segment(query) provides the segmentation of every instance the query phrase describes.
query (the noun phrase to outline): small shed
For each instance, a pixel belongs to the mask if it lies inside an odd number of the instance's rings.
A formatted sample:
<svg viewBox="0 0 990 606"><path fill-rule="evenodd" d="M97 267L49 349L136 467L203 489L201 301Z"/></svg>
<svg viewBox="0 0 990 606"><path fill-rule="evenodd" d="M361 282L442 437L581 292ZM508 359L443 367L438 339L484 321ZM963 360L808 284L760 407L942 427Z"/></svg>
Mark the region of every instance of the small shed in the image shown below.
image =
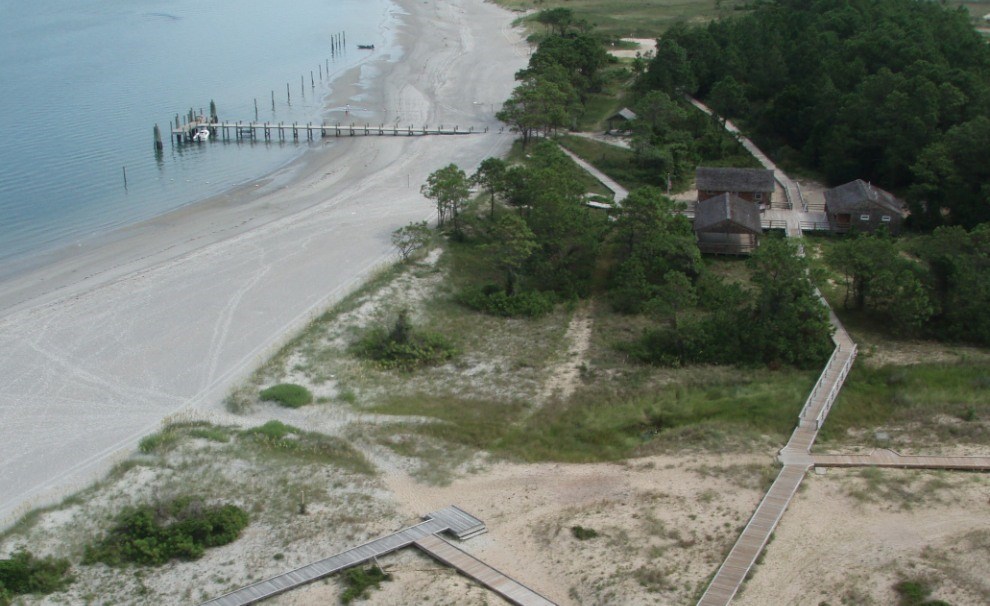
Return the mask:
<svg viewBox="0 0 990 606"><path fill-rule="evenodd" d="M636 119L637 115L630 108L624 108L606 119L608 125L606 133L611 133L613 130L622 131L628 130L629 123Z"/></svg>
<svg viewBox="0 0 990 606"><path fill-rule="evenodd" d="M772 203L772 198L775 188L775 180L772 170L748 168L706 167L696 167L696 185L698 192L698 202L729 193L763 208L770 207Z"/></svg>
<svg viewBox="0 0 990 606"><path fill-rule="evenodd" d="M890 193L862 180L858 179L824 192L826 214L831 230L837 232L855 231L872 232L883 226L895 234L900 231L906 214L904 204Z"/></svg>
<svg viewBox="0 0 990 606"><path fill-rule="evenodd" d="M758 240L762 232L759 210L755 204L729 193L724 193L697 203L695 208L694 229L701 253L720 254L750 254L758 245Z"/></svg>

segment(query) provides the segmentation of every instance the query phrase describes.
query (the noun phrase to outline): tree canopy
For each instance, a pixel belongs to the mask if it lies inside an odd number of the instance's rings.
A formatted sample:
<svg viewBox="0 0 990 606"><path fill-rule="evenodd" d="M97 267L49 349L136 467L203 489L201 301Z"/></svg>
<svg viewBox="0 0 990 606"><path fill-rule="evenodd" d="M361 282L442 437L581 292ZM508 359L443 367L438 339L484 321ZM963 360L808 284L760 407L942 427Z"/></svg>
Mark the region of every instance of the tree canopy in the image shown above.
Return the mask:
<svg viewBox="0 0 990 606"><path fill-rule="evenodd" d="M858 178L873 181L890 190L906 192L916 222L934 226L946 220L968 227L990 220L990 170L984 160L990 150L990 48L974 30L964 9L949 9L937 3L914 0L780 0L755 4L752 13L698 27L674 26L661 37L656 56L638 83L641 91L658 90L673 95L684 91L707 99L722 115L742 117L759 144L780 159L796 160L822 171L831 183L842 183Z"/></svg>

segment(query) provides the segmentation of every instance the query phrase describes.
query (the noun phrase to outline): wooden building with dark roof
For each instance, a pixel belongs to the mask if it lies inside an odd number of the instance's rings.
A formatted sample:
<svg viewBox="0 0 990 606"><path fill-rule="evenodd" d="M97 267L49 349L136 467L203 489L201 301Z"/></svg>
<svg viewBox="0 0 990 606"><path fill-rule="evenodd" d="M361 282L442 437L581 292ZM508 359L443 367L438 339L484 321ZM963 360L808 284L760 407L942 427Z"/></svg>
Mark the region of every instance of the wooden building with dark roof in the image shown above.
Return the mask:
<svg viewBox="0 0 990 606"><path fill-rule="evenodd" d="M892 233L898 233L901 229L906 214L903 203L891 194L862 180L856 180L825 191L825 210L831 229L837 232L855 231L872 232L884 226Z"/></svg>
<svg viewBox="0 0 990 606"><path fill-rule="evenodd" d="M637 119L637 114L629 108L623 108L607 118L607 128L606 133L611 133L613 130L618 131L624 131L628 130L630 123Z"/></svg>
<svg viewBox="0 0 990 606"><path fill-rule="evenodd" d="M766 169L709 167L696 167L696 185L698 192L698 202L727 193L732 194L742 199L763 207L770 207L775 187L773 171Z"/></svg>
<svg viewBox="0 0 990 606"><path fill-rule="evenodd" d="M694 228L699 248L702 253L717 254L750 254L758 245L759 237L762 233L760 214L756 205L733 194L725 193L699 202L695 206Z"/></svg>

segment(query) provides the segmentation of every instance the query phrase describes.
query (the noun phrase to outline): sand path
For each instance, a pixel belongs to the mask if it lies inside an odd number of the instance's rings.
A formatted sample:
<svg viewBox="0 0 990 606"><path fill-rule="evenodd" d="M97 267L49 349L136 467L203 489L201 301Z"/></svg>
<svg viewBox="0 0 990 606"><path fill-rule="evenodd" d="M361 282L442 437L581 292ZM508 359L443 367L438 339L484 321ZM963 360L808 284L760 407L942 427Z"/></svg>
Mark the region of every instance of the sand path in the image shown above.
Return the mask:
<svg viewBox="0 0 990 606"><path fill-rule="evenodd" d="M87 483L106 470L116 453L129 450L140 436L154 430L163 417L186 408L220 409L223 396L299 328L391 255L390 234L396 227L431 215L431 204L417 192L428 173L452 161L469 171L485 157L506 151L512 136L492 134L460 137L346 139L310 154L298 166L203 204L112 236L98 246L68 254L42 268L0 284L0 527L31 505L49 501ZM513 73L525 63L526 50L511 27L512 14L478 0L444 0L430 5L403 0L398 38L405 50L399 60L385 55L363 69L377 77L360 79L354 74L340 84L330 105L343 105L356 96L366 108L378 100L382 109L369 120L403 124L494 125L493 111L513 88Z"/></svg>

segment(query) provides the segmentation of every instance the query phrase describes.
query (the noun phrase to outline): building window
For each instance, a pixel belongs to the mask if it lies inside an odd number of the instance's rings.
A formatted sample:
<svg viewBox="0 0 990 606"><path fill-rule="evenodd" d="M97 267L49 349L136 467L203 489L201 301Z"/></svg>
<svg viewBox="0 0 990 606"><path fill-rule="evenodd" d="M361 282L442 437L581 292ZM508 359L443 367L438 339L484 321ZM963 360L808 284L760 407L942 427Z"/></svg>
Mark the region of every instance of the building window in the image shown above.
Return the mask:
<svg viewBox="0 0 990 606"><path fill-rule="evenodd" d="M864 214L860 215L860 220L863 221L869 221L870 219L870 215L868 214Z"/></svg>
<svg viewBox="0 0 990 606"><path fill-rule="evenodd" d="M763 195L762 192L756 192L755 195L755 199L756 201L760 201L763 199Z"/></svg>
<svg viewBox="0 0 990 606"><path fill-rule="evenodd" d="M891 222L891 217L888 215L884 215L881 217L881 221L887 223Z"/></svg>

